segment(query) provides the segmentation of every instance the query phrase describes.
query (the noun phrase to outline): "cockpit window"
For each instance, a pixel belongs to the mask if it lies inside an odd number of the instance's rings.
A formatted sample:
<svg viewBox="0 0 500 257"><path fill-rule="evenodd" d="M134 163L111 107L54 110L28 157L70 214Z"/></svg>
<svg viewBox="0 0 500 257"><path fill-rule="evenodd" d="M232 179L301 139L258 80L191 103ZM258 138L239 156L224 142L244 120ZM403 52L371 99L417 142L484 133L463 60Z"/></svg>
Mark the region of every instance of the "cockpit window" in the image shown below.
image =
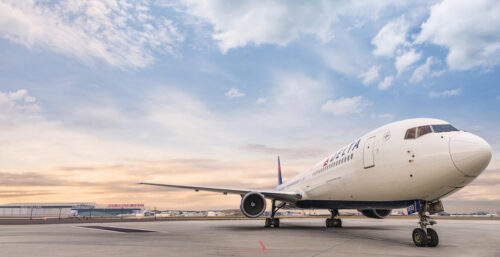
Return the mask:
<svg viewBox="0 0 500 257"><path fill-rule="evenodd" d="M415 139L416 135L416 128L412 128L407 130L405 135L405 139Z"/></svg>
<svg viewBox="0 0 500 257"><path fill-rule="evenodd" d="M429 126L421 126L419 127L418 128L418 137L420 137L426 134L431 133L432 133L431 127Z"/></svg>
<svg viewBox="0 0 500 257"><path fill-rule="evenodd" d="M435 133L446 132L454 131L458 131L459 130L449 124L444 124L446 125L432 125L432 127Z"/></svg>

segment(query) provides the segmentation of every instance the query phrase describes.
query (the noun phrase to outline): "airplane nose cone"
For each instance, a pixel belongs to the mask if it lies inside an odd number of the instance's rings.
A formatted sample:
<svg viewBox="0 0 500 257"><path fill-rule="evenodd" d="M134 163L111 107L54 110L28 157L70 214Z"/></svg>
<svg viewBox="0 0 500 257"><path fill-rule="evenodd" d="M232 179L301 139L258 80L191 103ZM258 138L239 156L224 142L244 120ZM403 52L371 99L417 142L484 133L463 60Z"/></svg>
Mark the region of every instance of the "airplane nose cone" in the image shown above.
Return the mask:
<svg viewBox="0 0 500 257"><path fill-rule="evenodd" d="M470 176L478 176L486 167L489 163L492 157L491 148L489 144L483 139L473 134L465 132L462 132L452 137L449 142L449 146L450 154L454 164L459 171L465 175Z"/></svg>

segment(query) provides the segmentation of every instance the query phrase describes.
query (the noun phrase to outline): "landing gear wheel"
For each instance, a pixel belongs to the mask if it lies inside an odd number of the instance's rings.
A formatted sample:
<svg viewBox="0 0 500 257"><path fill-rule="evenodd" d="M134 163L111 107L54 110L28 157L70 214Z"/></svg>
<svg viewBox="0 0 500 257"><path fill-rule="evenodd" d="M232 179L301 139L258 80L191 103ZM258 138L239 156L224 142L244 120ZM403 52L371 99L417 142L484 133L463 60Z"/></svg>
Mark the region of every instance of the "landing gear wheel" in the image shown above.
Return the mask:
<svg viewBox="0 0 500 257"><path fill-rule="evenodd" d="M265 222L265 226L266 228L271 227L272 222L270 218L266 218Z"/></svg>
<svg viewBox="0 0 500 257"><path fill-rule="evenodd" d="M278 218L274 218L273 224L275 228L279 228L280 224L280 219Z"/></svg>
<svg viewBox="0 0 500 257"><path fill-rule="evenodd" d="M330 219L326 219L326 225L327 229L329 227L342 227L342 223L341 219L332 219L328 218Z"/></svg>
<svg viewBox="0 0 500 257"><path fill-rule="evenodd" d="M333 227L342 227L342 223L341 219L333 219Z"/></svg>
<svg viewBox="0 0 500 257"><path fill-rule="evenodd" d="M266 218L265 222L265 226L266 228L270 227L279 228L280 224L280 219L275 217L276 212L284 206L287 203L283 202L279 205L277 207L275 203L276 201L277 200L272 200L272 203L271 214L269 218Z"/></svg>
<svg viewBox="0 0 500 257"><path fill-rule="evenodd" d="M437 232L431 228L428 228L427 231L428 240L427 245L429 247L436 247L439 243L439 238Z"/></svg>
<svg viewBox="0 0 500 257"><path fill-rule="evenodd" d="M331 217L327 219L326 220L326 226L327 228L332 227L342 227L342 223L341 219L338 218L339 214L338 210L336 209L330 209L331 215Z"/></svg>
<svg viewBox="0 0 500 257"><path fill-rule="evenodd" d="M266 218L265 222L265 226L266 228L270 227L279 228L280 224L280 222L279 218Z"/></svg>
<svg viewBox="0 0 500 257"><path fill-rule="evenodd" d="M414 229L412 234L413 240L416 246L419 247L424 247L427 245L428 241L427 235L426 234L424 230L420 228L415 228L417 229Z"/></svg>

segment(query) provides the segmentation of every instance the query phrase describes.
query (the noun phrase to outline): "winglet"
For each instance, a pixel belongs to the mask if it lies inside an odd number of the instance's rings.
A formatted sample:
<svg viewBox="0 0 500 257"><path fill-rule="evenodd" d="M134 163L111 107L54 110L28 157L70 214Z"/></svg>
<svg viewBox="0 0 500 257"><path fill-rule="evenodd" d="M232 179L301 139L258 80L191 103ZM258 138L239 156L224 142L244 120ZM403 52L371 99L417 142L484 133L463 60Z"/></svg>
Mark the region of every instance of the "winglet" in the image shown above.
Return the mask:
<svg viewBox="0 0 500 257"><path fill-rule="evenodd" d="M282 184L282 180L281 167L280 162L280 158L278 155L278 185L281 185Z"/></svg>

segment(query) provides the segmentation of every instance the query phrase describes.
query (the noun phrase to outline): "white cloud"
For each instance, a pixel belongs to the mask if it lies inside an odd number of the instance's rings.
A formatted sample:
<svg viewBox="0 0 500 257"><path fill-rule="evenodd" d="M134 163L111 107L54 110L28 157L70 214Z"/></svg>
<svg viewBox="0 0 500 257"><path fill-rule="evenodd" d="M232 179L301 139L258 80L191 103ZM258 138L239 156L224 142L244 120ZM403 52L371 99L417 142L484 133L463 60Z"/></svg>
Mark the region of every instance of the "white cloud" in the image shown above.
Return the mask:
<svg viewBox="0 0 500 257"><path fill-rule="evenodd" d="M291 110L290 115L295 115L298 113L303 113L313 109L317 106L317 101L320 100L327 91L325 85L320 81L300 73L283 72L275 74L275 83L273 91L273 103L276 104L279 109L284 110Z"/></svg>
<svg viewBox="0 0 500 257"><path fill-rule="evenodd" d="M428 57L426 60L426 62L417 68L416 68L411 77L409 81L412 83L417 83L421 81L429 74L431 65L434 64L434 61L432 57Z"/></svg>
<svg viewBox="0 0 500 257"><path fill-rule="evenodd" d="M392 86L394 77L392 76L388 76L386 77L385 77L383 81L381 81L378 85L378 89L381 90L385 90Z"/></svg>
<svg viewBox="0 0 500 257"><path fill-rule="evenodd" d="M25 96L24 99L24 101L28 103L35 102L36 100L36 98L31 96Z"/></svg>
<svg viewBox="0 0 500 257"><path fill-rule="evenodd" d="M27 90L23 89L19 89L21 90L18 90L14 92L10 92L6 95L12 100L18 100L26 96L27 92Z"/></svg>
<svg viewBox="0 0 500 257"><path fill-rule="evenodd" d="M373 114L372 113L371 118L378 119L376 118L381 119L393 119L394 117L394 115L389 113L384 113L382 114Z"/></svg>
<svg viewBox="0 0 500 257"><path fill-rule="evenodd" d="M409 26L405 20L404 16L403 16L391 22L390 22L383 27L371 41L376 47L372 54L379 56L393 57L395 52L398 47L407 43L406 39L407 33Z"/></svg>
<svg viewBox="0 0 500 257"><path fill-rule="evenodd" d="M258 99L257 97L256 104L262 104L266 102L268 100L266 98L260 97Z"/></svg>
<svg viewBox="0 0 500 257"><path fill-rule="evenodd" d="M431 73L431 77L438 77L442 75L446 72L446 69L441 70L437 71Z"/></svg>
<svg viewBox="0 0 500 257"><path fill-rule="evenodd" d="M239 91L240 90L236 88L232 88L228 90L225 94L225 96L231 99L232 98L241 97L245 95L245 94Z"/></svg>
<svg viewBox="0 0 500 257"><path fill-rule="evenodd" d="M377 79L379 78L379 71L380 67L373 65L375 66L369 67L371 68L360 76L364 80L362 81L364 85L367 85L373 82Z"/></svg>
<svg viewBox="0 0 500 257"><path fill-rule="evenodd" d="M265 129L269 129L269 131L276 131L281 129L307 126L317 119L319 120L321 103L326 100L330 93L327 83L316 78L311 77L296 71L282 71L273 73L273 78L270 85L270 89L266 96L266 104L261 106L252 106L257 109L245 110L243 116L240 112L236 115L238 119L243 119L240 124L248 124L245 129L252 128L251 133Z"/></svg>
<svg viewBox="0 0 500 257"><path fill-rule="evenodd" d="M0 35L12 41L25 46L30 49L46 49L75 58L85 63L91 63L95 60L103 61L109 65L122 68L129 67L144 67L154 62L153 51L157 50L175 54L176 45L184 39L171 20L161 17L152 17L147 2L131 2L111 0L107 1L87 0L57 2L47 1L3 1L0 5Z"/></svg>
<svg viewBox="0 0 500 257"><path fill-rule="evenodd" d="M154 126L161 130L160 134L166 134L172 140L176 142L186 141L186 144L198 141L200 144L216 138L215 134L222 130L220 127L221 124L217 116L207 107L205 103L195 97L178 90L168 88L150 92L148 100L145 104L146 121L155 124Z"/></svg>
<svg viewBox="0 0 500 257"><path fill-rule="evenodd" d="M416 52L414 49L410 49L410 50L404 53L396 58L395 67L396 67L398 76L402 74L406 69L416 62L421 58L421 54L420 52Z"/></svg>
<svg viewBox="0 0 500 257"><path fill-rule="evenodd" d="M447 57L447 63L451 70L465 70L480 66L488 68L499 63L500 59L500 23L500 1L494 0L482 0L478 1L458 0L445 0L431 7L430 17L421 26L421 31L416 40L417 43L421 43L428 42L446 47L450 50Z"/></svg>
<svg viewBox="0 0 500 257"><path fill-rule="evenodd" d="M76 106L68 111L68 117L66 121L70 122L76 125L81 128L88 127L95 129L96 128L109 128L122 126L129 121L126 117L116 106L104 103L95 104L82 106Z"/></svg>
<svg viewBox="0 0 500 257"><path fill-rule="evenodd" d="M461 92L461 88L456 88L458 89L447 90L440 92L436 92L432 91L429 93L429 97L433 98L446 97L459 95Z"/></svg>
<svg viewBox="0 0 500 257"><path fill-rule="evenodd" d="M36 98L27 95L28 91L24 89L20 89L13 92L0 92L0 121L3 119L9 120L16 116L13 114L20 112L25 112L30 113L39 112L41 109L39 105L35 102Z"/></svg>
<svg viewBox="0 0 500 257"><path fill-rule="evenodd" d="M363 100L362 96L356 96L351 98L341 98L337 100L333 101L334 100L329 100L321 106L321 110L324 112L330 113L334 115L341 115L353 113L358 113L362 112L365 107L370 105L373 103Z"/></svg>
<svg viewBox="0 0 500 257"><path fill-rule="evenodd" d="M210 26L210 33L213 39L217 41L219 49L224 53L231 49L251 45L272 44L283 46L303 36L312 36L322 43L331 41L337 36L334 28L336 24L340 24L340 16L347 17L360 17L356 22L361 23L368 19L375 19L379 17L379 12L389 5L395 4L393 1L365 1L361 2L351 1L341 1L337 2L325 1L287 1L271 0L264 3L257 1L231 1L231 3L221 0L204 1L188 0L182 0L179 8L189 15L191 23L198 23L203 26L207 24ZM397 3L398 7L407 3ZM346 28L345 24L341 24L342 29Z"/></svg>
<svg viewBox="0 0 500 257"><path fill-rule="evenodd" d="M225 1L183 1L187 7L186 12L191 15L211 24L213 27L213 32L212 36L218 43L220 50L224 53L233 48L242 47L252 43L256 45L268 43L280 45L286 45L291 41L300 37L301 34L312 34L322 41L325 42L331 39L333 35L330 30L330 25L335 18L335 13L328 12L330 9L330 3L321 1L313 2L302 2L290 4L279 1L269 1L265 4L252 1L243 1L233 2L229 4Z"/></svg>
<svg viewBox="0 0 500 257"><path fill-rule="evenodd" d="M358 76L368 68L367 63L371 61L367 58L370 58L369 52L359 39L345 31L341 30L336 31L335 40L326 44L319 46L314 46L314 49L319 57L320 57L329 68L337 72L353 76Z"/></svg>

